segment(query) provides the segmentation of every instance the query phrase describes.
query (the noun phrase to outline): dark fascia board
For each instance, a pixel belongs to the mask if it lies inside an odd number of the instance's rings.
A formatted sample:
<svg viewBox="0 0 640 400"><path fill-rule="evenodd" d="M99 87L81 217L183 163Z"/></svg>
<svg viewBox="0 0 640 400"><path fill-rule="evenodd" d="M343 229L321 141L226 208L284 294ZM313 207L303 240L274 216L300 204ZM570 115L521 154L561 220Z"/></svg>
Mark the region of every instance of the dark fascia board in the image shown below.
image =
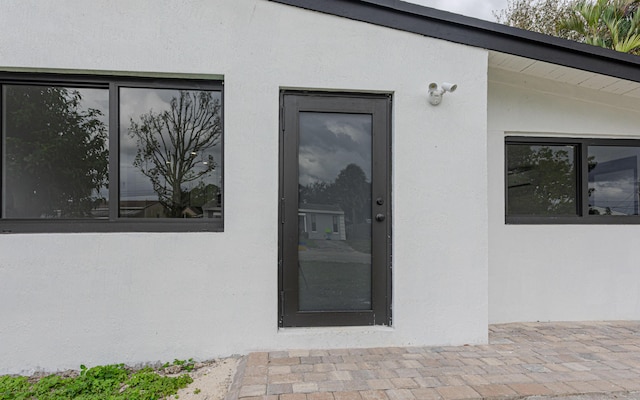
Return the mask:
<svg viewBox="0 0 640 400"><path fill-rule="evenodd" d="M457 43L578 69L632 81L640 82L640 57L612 50L515 28L397 0L269 0L279 3L338 16Z"/></svg>

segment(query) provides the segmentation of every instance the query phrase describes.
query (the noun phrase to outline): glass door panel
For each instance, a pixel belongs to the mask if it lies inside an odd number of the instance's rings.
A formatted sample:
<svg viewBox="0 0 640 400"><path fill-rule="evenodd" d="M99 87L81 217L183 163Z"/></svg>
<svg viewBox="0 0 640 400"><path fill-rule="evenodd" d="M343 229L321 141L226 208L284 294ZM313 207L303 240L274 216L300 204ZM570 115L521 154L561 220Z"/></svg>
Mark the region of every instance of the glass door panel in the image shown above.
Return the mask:
<svg viewBox="0 0 640 400"><path fill-rule="evenodd" d="M307 311L371 310L371 171L372 115L361 114L301 112L299 117L298 179L299 195L298 213L304 219L298 222L300 235L298 246L299 274L299 310ZM307 231L303 230L304 225L311 227Z"/></svg>

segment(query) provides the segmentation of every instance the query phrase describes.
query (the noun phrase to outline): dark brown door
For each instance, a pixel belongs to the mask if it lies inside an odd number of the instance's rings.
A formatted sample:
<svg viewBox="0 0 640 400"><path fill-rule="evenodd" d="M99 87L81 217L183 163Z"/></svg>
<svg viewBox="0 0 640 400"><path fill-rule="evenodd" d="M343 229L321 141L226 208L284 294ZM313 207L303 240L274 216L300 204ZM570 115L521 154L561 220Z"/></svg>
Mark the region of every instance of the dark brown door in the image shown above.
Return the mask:
<svg viewBox="0 0 640 400"><path fill-rule="evenodd" d="M281 167L280 190L281 200L280 231L280 326L391 325L390 252L390 120L391 98L387 95L357 95L283 92L281 96L282 113L281 126Z"/></svg>

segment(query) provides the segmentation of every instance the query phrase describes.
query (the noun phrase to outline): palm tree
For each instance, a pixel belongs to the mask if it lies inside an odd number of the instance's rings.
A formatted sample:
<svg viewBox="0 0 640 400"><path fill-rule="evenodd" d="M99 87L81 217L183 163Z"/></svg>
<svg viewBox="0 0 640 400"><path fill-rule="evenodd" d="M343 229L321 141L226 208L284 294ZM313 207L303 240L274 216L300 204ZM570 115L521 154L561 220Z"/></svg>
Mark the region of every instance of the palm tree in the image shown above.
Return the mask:
<svg viewBox="0 0 640 400"><path fill-rule="evenodd" d="M580 0L573 7L573 14L568 18L560 22L560 29L577 34L583 42L594 45L632 54L640 54L640 0L598 0L594 1Z"/></svg>

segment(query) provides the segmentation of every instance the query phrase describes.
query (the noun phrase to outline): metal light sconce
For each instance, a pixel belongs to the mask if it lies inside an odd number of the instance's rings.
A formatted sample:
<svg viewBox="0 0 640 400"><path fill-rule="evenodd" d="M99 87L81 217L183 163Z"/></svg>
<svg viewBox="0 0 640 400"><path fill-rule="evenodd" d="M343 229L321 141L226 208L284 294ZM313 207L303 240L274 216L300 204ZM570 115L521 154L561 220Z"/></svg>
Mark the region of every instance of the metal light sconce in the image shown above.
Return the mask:
<svg viewBox="0 0 640 400"><path fill-rule="evenodd" d="M436 83L429 83L429 104L436 106L440 104L442 100L444 93L449 92L454 92L457 88L457 84L447 83L449 82L443 82L440 89Z"/></svg>

